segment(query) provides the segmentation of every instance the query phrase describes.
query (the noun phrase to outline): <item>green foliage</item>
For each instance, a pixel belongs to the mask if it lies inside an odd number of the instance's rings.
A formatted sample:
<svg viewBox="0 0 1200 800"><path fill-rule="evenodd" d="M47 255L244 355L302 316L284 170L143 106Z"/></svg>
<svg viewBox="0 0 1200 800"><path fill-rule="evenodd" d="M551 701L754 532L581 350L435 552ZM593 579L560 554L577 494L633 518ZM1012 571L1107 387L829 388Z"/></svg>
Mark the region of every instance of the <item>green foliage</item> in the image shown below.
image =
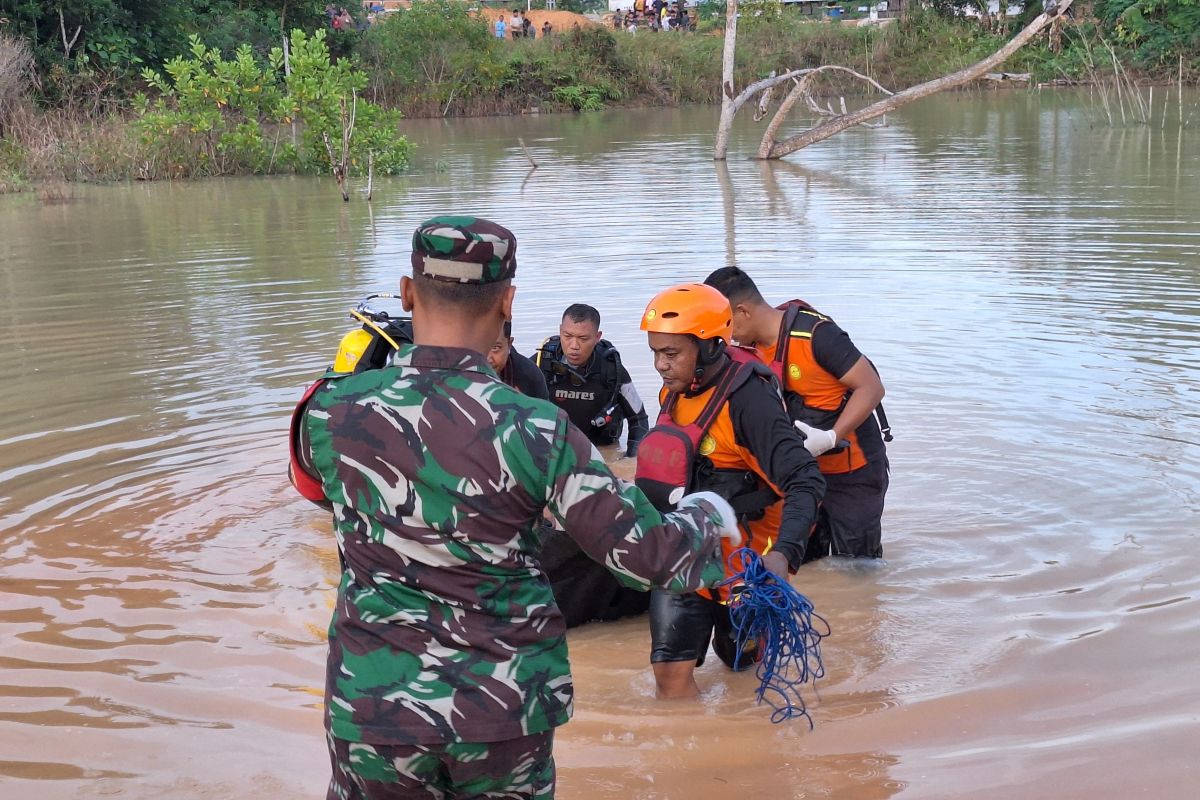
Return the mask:
<svg viewBox="0 0 1200 800"><path fill-rule="evenodd" d="M248 43L256 56L265 59L274 47L279 46L284 31L298 29L311 33L328 26L324 12L324 3L319 0L258 0L252 3L236 0L191 0L178 4L187 10L182 24L186 33L198 35L208 47L219 49L224 57L232 57L241 45Z"/></svg>
<svg viewBox="0 0 1200 800"><path fill-rule="evenodd" d="M1133 48L1135 61L1145 65L1160 65L1175 62L1182 55L1195 59L1200 48L1200 0L1096 0L1095 11L1100 20L1118 41Z"/></svg>
<svg viewBox="0 0 1200 800"><path fill-rule="evenodd" d="M6 31L31 43L37 60L44 100L53 103L68 103L82 93L106 94L127 92L145 67L159 68L172 57L188 49L188 35L197 35L204 44L232 59L241 45L249 45L255 54L264 58L289 26L314 31L326 24L322 3L317 0L257 0L252 4L239 0L76 0L52 3L36 0L0 0L0 17L8 20ZM63 28L71 45L69 53L63 42Z"/></svg>
<svg viewBox="0 0 1200 800"><path fill-rule="evenodd" d="M607 28L589 26L569 30L550 39L516 43L523 46L508 49L504 91L527 100L545 99L572 110L585 111L599 110L609 102L620 101L631 95L636 79L631 66L620 51L616 35Z"/></svg>
<svg viewBox="0 0 1200 800"><path fill-rule="evenodd" d="M372 87L377 96L393 103L409 100L418 94L446 107L469 86L474 85L484 91L494 90L502 77L496 45L504 45L492 36L485 20L472 12L467 3L456 0L416 0L409 11L390 14L366 32L361 44L362 57L372 76Z"/></svg>
<svg viewBox="0 0 1200 800"><path fill-rule="evenodd" d="M271 50L269 67L254 58L249 45L241 46L230 60L192 36L189 56L170 59L163 74L149 68L143 71L144 81L159 94L152 103L142 94L136 100L141 113L136 124L146 152L146 177L181 177L272 172L282 169L323 172L331 167L327 139L340 154L344 126L354 119L349 158L354 172L364 172L371 158L377 171L387 174L402 170L407 163L411 146L397 131L399 112L385 110L357 96L367 83L366 75L346 59L332 64L322 30L311 36L295 29L290 38L289 76L279 81L285 65L282 48ZM285 126L294 125L300 130L299 141L294 145Z"/></svg>
<svg viewBox="0 0 1200 800"><path fill-rule="evenodd" d="M578 111L598 111L603 109L604 105L600 90L592 86L584 86L572 85L553 88L552 96L555 101Z"/></svg>
<svg viewBox="0 0 1200 800"><path fill-rule="evenodd" d="M357 95L367 86L367 75L346 58L332 64L323 29L311 37L296 29L291 35L290 74L286 79L288 112L304 123L303 147L298 154L299 165L305 169L328 169L330 163L325 143L327 139L336 146L341 141L344 127L352 115L351 164L356 173L365 173L370 156L376 170L384 174L393 174L405 168L409 160L410 143L398 133L399 112L385 110ZM283 67L283 49L277 48L271 52L271 63L277 70Z"/></svg>
<svg viewBox="0 0 1200 800"><path fill-rule="evenodd" d="M284 109L283 99L274 75L254 59L248 45L241 46L232 60L224 60L218 51L207 47L195 36L190 42L190 57L179 56L165 63L165 75L148 68L142 73L145 82L159 93L152 105L143 94L136 102L142 110L138 126L150 160L172 177L187 175L221 175L234 173L271 171L278 149L268 154L262 126L280 119Z"/></svg>

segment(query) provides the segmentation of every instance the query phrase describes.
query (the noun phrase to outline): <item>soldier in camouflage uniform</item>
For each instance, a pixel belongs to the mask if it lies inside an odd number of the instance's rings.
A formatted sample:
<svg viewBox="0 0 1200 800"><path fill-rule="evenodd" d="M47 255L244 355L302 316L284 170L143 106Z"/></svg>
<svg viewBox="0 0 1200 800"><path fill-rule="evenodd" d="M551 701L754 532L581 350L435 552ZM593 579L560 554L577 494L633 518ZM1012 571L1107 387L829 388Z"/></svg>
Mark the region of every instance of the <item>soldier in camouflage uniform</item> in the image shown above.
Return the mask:
<svg viewBox="0 0 1200 800"><path fill-rule="evenodd" d="M441 216L422 224L413 236L412 275L400 281L404 306L413 313L415 344L401 346L391 366L328 379L311 397L301 423L301 447L331 506L344 571L330 628L325 720L334 772L327 798L553 797L552 731L571 717L573 694L563 620L537 559L539 523L546 508L582 547L630 587L693 591L722 578L719 538L735 535L733 510L716 496L690 498L676 513L660 514L633 485L615 479L587 438L553 404L520 394L500 380L483 358L511 314L516 241L510 231L485 219Z"/></svg>

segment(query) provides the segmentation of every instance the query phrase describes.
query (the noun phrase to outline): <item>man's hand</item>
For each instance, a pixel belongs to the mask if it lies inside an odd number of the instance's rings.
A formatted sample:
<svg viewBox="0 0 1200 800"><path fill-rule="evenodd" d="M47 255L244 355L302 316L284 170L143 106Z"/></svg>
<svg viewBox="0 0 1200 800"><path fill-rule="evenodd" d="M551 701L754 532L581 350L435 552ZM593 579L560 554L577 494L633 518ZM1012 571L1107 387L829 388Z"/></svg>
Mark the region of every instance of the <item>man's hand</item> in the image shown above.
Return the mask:
<svg viewBox="0 0 1200 800"><path fill-rule="evenodd" d="M720 535L731 542L732 546L740 546L742 539L742 534L738 527L736 515L729 503L715 492L707 491L693 493L685 496L679 501L678 508L697 507L716 518Z"/></svg>
<svg viewBox="0 0 1200 800"><path fill-rule="evenodd" d="M776 551L772 551L762 556L763 563L766 568L784 582L788 582L789 567L787 559L782 553Z"/></svg>
<svg viewBox="0 0 1200 800"><path fill-rule="evenodd" d="M804 438L805 448L816 458L837 445L837 434L832 430L824 430L813 427L801 421L795 421L795 426Z"/></svg>

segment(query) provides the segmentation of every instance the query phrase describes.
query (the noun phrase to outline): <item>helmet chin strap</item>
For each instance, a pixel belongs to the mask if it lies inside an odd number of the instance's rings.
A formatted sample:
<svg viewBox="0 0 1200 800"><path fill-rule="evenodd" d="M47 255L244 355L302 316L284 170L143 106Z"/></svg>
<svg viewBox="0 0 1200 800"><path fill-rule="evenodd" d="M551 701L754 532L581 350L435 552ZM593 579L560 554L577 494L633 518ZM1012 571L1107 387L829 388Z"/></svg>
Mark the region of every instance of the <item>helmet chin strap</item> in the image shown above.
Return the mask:
<svg viewBox="0 0 1200 800"><path fill-rule="evenodd" d="M712 366L719 361L721 355L725 352L726 342L722 339L701 340L697 338L698 349L697 364L689 390L690 394L698 391L708 368Z"/></svg>

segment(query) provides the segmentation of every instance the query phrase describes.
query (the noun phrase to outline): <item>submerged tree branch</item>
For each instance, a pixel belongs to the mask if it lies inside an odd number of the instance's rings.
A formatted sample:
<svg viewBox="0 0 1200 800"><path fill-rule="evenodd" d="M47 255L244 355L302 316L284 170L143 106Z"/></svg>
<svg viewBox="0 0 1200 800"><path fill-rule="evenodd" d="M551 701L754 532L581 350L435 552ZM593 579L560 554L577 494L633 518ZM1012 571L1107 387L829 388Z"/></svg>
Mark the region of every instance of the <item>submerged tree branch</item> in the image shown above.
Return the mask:
<svg viewBox="0 0 1200 800"><path fill-rule="evenodd" d="M773 138L778 129L779 113L763 137L756 157L776 159L831 137L846 129L883 115L914 101L938 92L957 87L979 78L1004 62L1071 6L1072 0L1062 0L1057 4L1048 6L1049 10L1036 18L1001 48L989 57L949 75L912 87L851 113L838 116L782 142L778 142ZM794 103L801 86L797 86L788 97Z"/></svg>

